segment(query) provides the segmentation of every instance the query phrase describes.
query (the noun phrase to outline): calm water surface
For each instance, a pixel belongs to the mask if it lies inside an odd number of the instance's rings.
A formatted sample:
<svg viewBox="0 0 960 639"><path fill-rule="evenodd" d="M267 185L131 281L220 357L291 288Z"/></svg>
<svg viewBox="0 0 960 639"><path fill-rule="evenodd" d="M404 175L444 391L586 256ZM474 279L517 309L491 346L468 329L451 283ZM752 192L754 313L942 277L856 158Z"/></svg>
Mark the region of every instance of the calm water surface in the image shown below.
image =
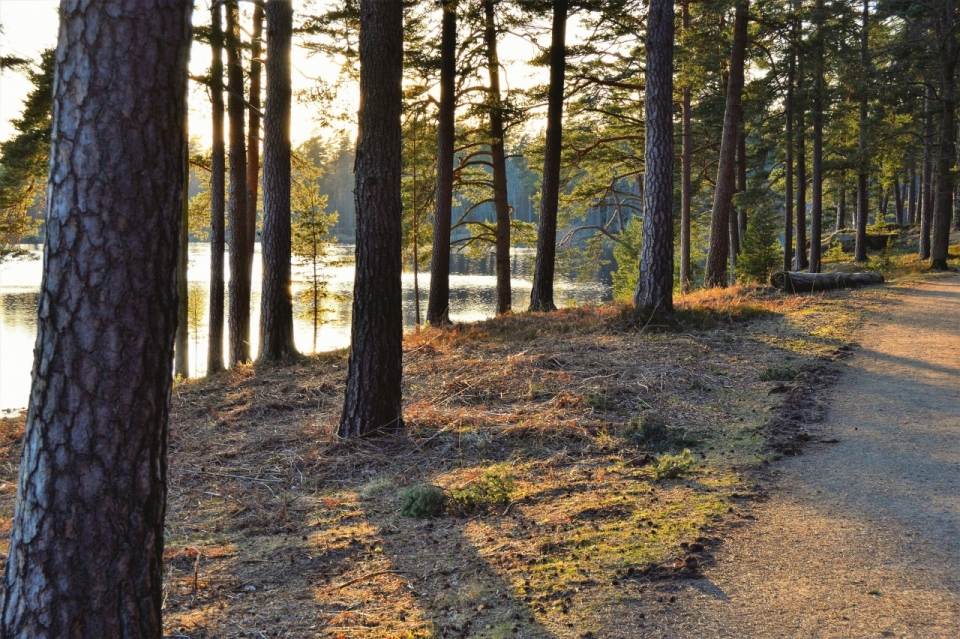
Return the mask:
<svg viewBox="0 0 960 639"><path fill-rule="evenodd" d="M9 414L25 407L28 400L36 329L36 303L42 276L41 259L5 263L0 266L0 411ZM329 263L321 270L321 277L327 281L327 296L322 303L323 312L316 336L316 351L327 351L346 347L349 343L354 267L352 263L353 245L334 246ZM495 281L492 258L470 259L462 255L454 255L451 261L451 317L454 321L468 322L493 317L495 302ZM206 312L208 303L210 250L207 244L190 244L188 277L192 302L200 302L190 328L190 367L193 375L204 375L206 366ZM611 288L605 283L579 283L557 278L556 291L557 305L593 303L609 298ZM533 259L533 249L516 249L512 255L513 269L512 289L515 308L525 309L529 300ZM314 337L312 314L301 304L295 322L295 343L301 352L312 352ZM253 269L252 318L252 352L257 353L261 281L260 245L257 245ZM416 322L416 301L413 272L403 273L403 303L405 327L412 329ZM308 289L308 268L295 265L293 273L295 295ZM429 287L429 273L421 273L419 277L421 312L425 317ZM33 250L34 255L40 256L41 250Z"/></svg>

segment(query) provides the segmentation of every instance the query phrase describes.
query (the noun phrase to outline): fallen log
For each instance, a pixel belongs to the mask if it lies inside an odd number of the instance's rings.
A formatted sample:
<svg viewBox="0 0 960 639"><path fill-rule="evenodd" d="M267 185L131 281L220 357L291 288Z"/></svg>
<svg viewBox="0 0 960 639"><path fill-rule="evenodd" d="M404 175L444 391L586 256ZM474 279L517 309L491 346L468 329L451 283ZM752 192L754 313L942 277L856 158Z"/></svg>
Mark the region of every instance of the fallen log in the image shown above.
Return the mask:
<svg viewBox="0 0 960 639"><path fill-rule="evenodd" d="M815 273L780 271L771 275L770 283L774 288L792 293L809 292L846 288L883 283L884 279L881 273L875 272L843 273Z"/></svg>

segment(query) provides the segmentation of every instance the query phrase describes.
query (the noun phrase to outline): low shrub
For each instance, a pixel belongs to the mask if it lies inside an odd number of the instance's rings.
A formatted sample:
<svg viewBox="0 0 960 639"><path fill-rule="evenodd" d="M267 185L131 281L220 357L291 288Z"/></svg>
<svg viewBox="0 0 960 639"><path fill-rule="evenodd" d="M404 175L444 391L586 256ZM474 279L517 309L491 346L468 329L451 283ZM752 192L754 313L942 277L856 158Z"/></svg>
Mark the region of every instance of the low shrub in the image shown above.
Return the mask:
<svg viewBox="0 0 960 639"><path fill-rule="evenodd" d="M448 498L441 488L430 484L417 484L404 488L401 492L401 515L419 518L425 518L438 516L442 513Z"/></svg>
<svg viewBox="0 0 960 639"><path fill-rule="evenodd" d="M787 366L789 367L768 367L760 373L759 377L760 381L767 381L790 382L794 381L798 374L798 370L796 368Z"/></svg>
<svg viewBox="0 0 960 639"><path fill-rule="evenodd" d="M450 505L462 512L475 512L487 509L491 506L505 505L510 502L510 497L514 487L514 481L508 474L497 471L488 471L478 479L461 488L450 490Z"/></svg>
<svg viewBox="0 0 960 639"><path fill-rule="evenodd" d="M682 453L674 455L665 453L659 456L656 465L653 470L655 480L670 479L679 477L690 471L693 466L694 460L690 449L684 449Z"/></svg>
<svg viewBox="0 0 960 639"><path fill-rule="evenodd" d="M685 429L670 426L658 415L646 415L633 421L625 427L621 433L622 438L630 444L640 448L657 452L662 452L679 449L688 446L694 445L698 442Z"/></svg>

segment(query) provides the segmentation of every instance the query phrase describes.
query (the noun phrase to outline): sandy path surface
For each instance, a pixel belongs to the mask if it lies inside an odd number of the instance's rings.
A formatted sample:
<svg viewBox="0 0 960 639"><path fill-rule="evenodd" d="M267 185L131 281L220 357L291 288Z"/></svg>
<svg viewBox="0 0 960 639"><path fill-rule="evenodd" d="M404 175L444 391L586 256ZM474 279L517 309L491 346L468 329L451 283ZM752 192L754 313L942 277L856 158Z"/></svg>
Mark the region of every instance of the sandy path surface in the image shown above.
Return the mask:
<svg viewBox="0 0 960 639"><path fill-rule="evenodd" d="M825 433L840 443L811 445L803 456L781 463L782 475L769 501L754 507L756 520L734 532L716 554L718 560L701 581L687 583L671 610L636 621L632 637L770 637L837 638L911 637L927 639L960 637L960 328L960 277L948 276L897 294L899 299L871 317L858 336L860 344L838 385L831 392L833 399Z"/></svg>

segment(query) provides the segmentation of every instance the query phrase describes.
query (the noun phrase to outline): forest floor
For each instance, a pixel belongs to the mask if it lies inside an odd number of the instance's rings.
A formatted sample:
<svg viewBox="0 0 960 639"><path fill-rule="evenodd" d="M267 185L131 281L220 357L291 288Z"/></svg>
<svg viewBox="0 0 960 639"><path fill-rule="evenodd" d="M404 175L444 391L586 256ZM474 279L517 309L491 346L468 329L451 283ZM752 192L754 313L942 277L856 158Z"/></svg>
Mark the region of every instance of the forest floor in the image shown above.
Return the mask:
<svg viewBox="0 0 960 639"><path fill-rule="evenodd" d="M285 367L257 366L175 385L171 418L165 619L167 637L676 637L717 634L723 618L736 636L764 636L764 624L776 624L773 635L800 636L777 622L793 608L789 623L823 622L804 601L777 594L798 586L762 581L772 560L805 544L853 542L863 568L850 567L851 606L886 605L898 583L872 574L870 549L901 530L889 523L858 537L867 520L829 518L884 503L847 503L825 471L775 461L813 446L811 461L855 445L856 439L826 419L831 385L849 365L881 351L859 328L922 296L921 279L943 287L956 280L905 274L898 285L791 297L765 288L736 288L685 296L669 326L638 323L623 305L573 308L546 315L517 314L479 323L407 334L404 347L404 430L357 442L335 438L345 374L346 352L319 354ZM0 421L0 534L9 534L23 417ZM833 491L806 503L781 487L793 472L822 474L809 489ZM922 599L929 623L956 623L955 598ZM862 409L885 408L924 380L900 378ZM955 570L955 530L941 529L943 536L929 560ZM817 557L798 555L788 565L807 581L832 569ZM400 513L431 505L427 486L439 487L445 500L433 517L420 518ZM946 470L940 504L956 504L956 474ZM879 371L911 373L910 363L883 357ZM930 317L901 318L904 338ZM922 473L944 470L951 460L935 456ZM925 460L899 460L907 478ZM731 620L749 605L753 616L738 627ZM873 488L894 487L887 477L870 475ZM852 473L861 453L837 460ZM883 575L905 573L904 564L885 564ZM929 368L949 376L957 359ZM807 527L803 504L822 515ZM763 510L782 503L782 516ZM957 304L956 287L944 298Z"/></svg>
<svg viewBox="0 0 960 639"><path fill-rule="evenodd" d="M944 639L960 636L960 333L960 277L954 274L896 289L894 298L868 317L857 333L858 345L833 391L827 419L816 431L823 442L809 453L778 464L768 498L749 510L754 520L747 526L728 529L714 564L699 580L680 580L671 585L679 599L668 613L639 619L628 606L618 612L619 625L605 637L732 637L861 638L886 637Z"/></svg>

